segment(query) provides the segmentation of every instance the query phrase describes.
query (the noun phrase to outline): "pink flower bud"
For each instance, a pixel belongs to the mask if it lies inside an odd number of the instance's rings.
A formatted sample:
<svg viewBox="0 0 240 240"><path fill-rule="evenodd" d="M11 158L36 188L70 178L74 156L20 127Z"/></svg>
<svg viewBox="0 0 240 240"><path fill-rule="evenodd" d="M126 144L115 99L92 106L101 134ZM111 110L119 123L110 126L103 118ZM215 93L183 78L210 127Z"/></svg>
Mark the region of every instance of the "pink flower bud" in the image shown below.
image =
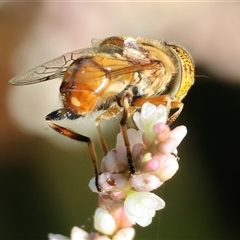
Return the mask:
<svg viewBox="0 0 240 240"><path fill-rule="evenodd" d="M175 174L179 167L178 160L177 162L176 157L170 154L169 153L167 160L160 167L154 174L156 176L163 182L171 178Z"/></svg>
<svg viewBox="0 0 240 240"><path fill-rule="evenodd" d="M149 173L140 173L142 174L134 175L129 179L130 183L130 184L136 191L141 192L148 192L153 190L157 188L162 185L162 183L159 178Z"/></svg>
<svg viewBox="0 0 240 240"><path fill-rule="evenodd" d="M101 168L102 172L119 173L126 171L128 167L127 161L126 148L124 147L116 147L116 148L109 151L105 157L103 157L101 164Z"/></svg>

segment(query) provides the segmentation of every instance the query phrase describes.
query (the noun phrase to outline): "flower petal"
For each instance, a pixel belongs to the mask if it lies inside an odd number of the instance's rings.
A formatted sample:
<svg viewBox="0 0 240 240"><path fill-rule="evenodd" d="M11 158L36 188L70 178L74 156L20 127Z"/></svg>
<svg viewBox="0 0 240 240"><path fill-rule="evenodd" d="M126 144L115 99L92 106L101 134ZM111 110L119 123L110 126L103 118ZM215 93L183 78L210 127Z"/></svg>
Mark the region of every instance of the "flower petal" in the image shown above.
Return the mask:
<svg viewBox="0 0 240 240"><path fill-rule="evenodd" d="M130 184L136 191L141 192L148 192L153 190L159 187L162 183L159 178L149 173L140 173L142 174L134 175L130 178Z"/></svg>
<svg viewBox="0 0 240 240"><path fill-rule="evenodd" d="M120 230L113 236L112 240L132 240L135 234L135 230L132 228L124 228Z"/></svg>
<svg viewBox="0 0 240 240"><path fill-rule="evenodd" d="M141 113L137 112L133 115L133 119L135 123L139 130L143 132L145 136L146 136L150 139L152 139L154 136L154 130L153 132L154 125L156 125L158 123L166 123L167 117L167 111L165 106L161 105L160 105L157 107L154 105L148 102L147 102L145 103L144 103L141 109Z"/></svg>
<svg viewBox="0 0 240 240"><path fill-rule="evenodd" d="M115 222L113 218L110 213L106 210L101 208L97 208L96 212L95 210L94 221L94 228L100 232L107 235L112 235L116 230L116 226Z"/></svg>
<svg viewBox="0 0 240 240"><path fill-rule="evenodd" d="M89 234L85 231L82 229L77 227L73 227L71 231L71 240L90 240Z"/></svg>
<svg viewBox="0 0 240 240"><path fill-rule="evenodd" d="M185 137L187 133L187 129L186 127L182 125L183 126L178 126L175 128L170 132L170 136L171 138L175 138L177 142L177 145L179 145L184 137Z"/></svg>
<svg viewBox="0 0 240 240"><path fill-rule="evenodd" d="M163 182L167 180L168 180L173 177L173 176L177 171L179 167L178 160L177 162L176 157L170 154L169 154L167 158L167 162L166 160L163 165L156 171L155 171L154 175L155 175Z"/></svg>
<svg viewBox="0 0 240 240"><path fill-rule="evenodd" d="M119 146L106 153L108 154L104 157L103 158L101 162L101 171L104 172L118 173L123 172L128 168L127 159L126 147L124 146Z"/></svg>
<svg viewBox="0 0 240 240"><path fill-rule="evenodd" d="M132 223L136 223L143 227L147 226L152 222L152 218L155 214L155 211L164 208L165 204L165 203L161 198L154 194L149 192L141 192L129 191L129 193L125 201L124 202L124 208L127 215L129 219Z"/></svg>

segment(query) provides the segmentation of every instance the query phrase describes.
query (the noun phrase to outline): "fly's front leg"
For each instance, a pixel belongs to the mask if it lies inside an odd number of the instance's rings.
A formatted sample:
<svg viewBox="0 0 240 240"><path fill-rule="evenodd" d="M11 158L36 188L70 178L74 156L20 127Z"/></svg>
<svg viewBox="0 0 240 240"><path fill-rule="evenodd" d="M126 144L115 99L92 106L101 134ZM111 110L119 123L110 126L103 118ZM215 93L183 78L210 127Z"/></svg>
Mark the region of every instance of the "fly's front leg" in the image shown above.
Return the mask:
<svg viewBox="0 0 240 240"><path fill-rule="evenodd" d="M167 124L169 125L177 119L181 112L183 108L184 104L181 102L176 102L172 101L170 106L171 106L172 109L177 108L177 111L172 114L172 115L168 117Z"/></svg>
<svg viewBox="0 0 240 240"><path fill-rule="evenodd" d="M99 176L98 167L98 161L96 153L93 142L91 140L89 137L76 133L69 129L58 125L52 122L55 120L60 120L64 118L63 111L62 109L59 110L57 110L51 113L46 116L46 120L49 126L56 131L70 138L78 141L87 143L91 157L94 168L95 176L95 184L97 188L98 191L102 191L101 190L98 183L98 174Z"/></svg>

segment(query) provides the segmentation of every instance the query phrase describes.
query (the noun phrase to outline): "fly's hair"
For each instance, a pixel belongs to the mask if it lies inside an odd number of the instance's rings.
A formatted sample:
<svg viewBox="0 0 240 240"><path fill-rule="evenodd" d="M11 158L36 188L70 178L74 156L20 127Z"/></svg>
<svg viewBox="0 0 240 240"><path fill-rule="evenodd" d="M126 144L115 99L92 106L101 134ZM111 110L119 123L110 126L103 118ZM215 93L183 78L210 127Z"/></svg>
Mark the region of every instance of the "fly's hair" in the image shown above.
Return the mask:
<svg viewBox="0 0 240 240"><path fill-rule="evenodd" d="M131 98L129 98L129 102L130 106L133 100L134 99L143 97L144 93L144 90L140 89L137 85L131 85L129 84L124 90L117 94L101 101L95 108L95 111L106 110L110 108L110 107L117 106L121 107L121 98L124 93L128 93L129 96L131 96Z"/></svg>
<svg viewBox="0 0 240 240"><path fill-rule="evenodd" d="M113 106L113 105L117 105L117 100L118 96L116 95L109 97L99 102L95 107L94 111L106 110Z"/></svg>

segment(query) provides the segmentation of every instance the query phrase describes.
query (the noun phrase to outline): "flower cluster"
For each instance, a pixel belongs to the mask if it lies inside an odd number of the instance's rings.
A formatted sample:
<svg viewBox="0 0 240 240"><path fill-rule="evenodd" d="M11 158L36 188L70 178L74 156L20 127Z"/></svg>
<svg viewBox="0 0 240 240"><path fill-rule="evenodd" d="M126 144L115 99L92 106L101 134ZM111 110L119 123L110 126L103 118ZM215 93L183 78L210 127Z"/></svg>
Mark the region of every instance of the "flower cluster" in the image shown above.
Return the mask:
<svg viewBox="0 0 240 240"><path fill-rule="evenodd" d="M135 171L134 175L130 173L129 168L126 149L122 134L118 134L116 148L112 149L102 160L101 165L101 173L99 176L99 185L102 190L101 193L97 191L94 178L90 181L89 185L92 190L98 194L98 208L95 213L94 220L94 227L99 232L90 236L77 228L73 228L72 233L71 240L90 239L102 240L113 239L113 240L122 239L129 240L134 238L134 232L133 225L137 224L143 227L147 226L151 223L156 211L164 208L165 202L159 197L151 192L161 186L165 181L169 179L175 174L179 167L177 153L177 147L185 136L187 131L185 126L179 126L172 130L169 127L166 123L168 114L166 107L161 105L157 107L149 103L146 103L142 106L141 113L136 112L133 117L134 122L139 130L131 129L127 130L132 155L131 157ZM61 239L56 237L60 235L50 235L50 240ZM81 231L81 238L74 236L79 236Z"/></svg>

